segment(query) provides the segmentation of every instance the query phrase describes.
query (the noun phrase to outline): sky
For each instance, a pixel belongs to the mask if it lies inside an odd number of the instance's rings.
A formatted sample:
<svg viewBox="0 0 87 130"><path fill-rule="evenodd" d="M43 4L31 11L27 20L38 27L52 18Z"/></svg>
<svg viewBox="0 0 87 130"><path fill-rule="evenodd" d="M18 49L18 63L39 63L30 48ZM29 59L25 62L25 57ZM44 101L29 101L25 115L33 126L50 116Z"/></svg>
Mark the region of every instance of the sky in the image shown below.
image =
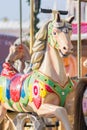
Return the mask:
<svg viewBox="0 0 87 130"><path fill-rule="evenodd" d="M20 8L19 9L20 5L19 7L20 0L0 0L0 20L4 18L8 18L10 20L19 20L20 16L19 10ZM23 16L22 17L23 21L28 20L29 20L29 11L30 13L29 7L27 2L26 1L28 0L22 0L22 12Z"/></svg>
<svg viewBox="0 0 87 130"><path fill-rule="evenodd" d="M66 0L41 0L41 8L47 9L60 10L66 10L65 4L66 2ZM42 17L47 15L47 14L41 14ZM50 4L49 5L49 3L50 3ZM48 15L49 16L49 13Z"/></svg>
<svg viewBox="0 0 87 130"><path fill-rule="evenodd" d="M20 18L20 17L19 13L20 15L19 10L19 4L20 0L0 0L0 20L4 18L8 18L10 20L19 20ZM44 8L56 8L54 9L58 8L60 11L60 9L64 10L65 8L65 1L67 0L41 0L41 7ZM28 20L29 20L29 18L30 10L27 2L26 1L28 0L22 0L22 19L23 21ZM55 3L52 2L56 1L55 2Z"/></svg>

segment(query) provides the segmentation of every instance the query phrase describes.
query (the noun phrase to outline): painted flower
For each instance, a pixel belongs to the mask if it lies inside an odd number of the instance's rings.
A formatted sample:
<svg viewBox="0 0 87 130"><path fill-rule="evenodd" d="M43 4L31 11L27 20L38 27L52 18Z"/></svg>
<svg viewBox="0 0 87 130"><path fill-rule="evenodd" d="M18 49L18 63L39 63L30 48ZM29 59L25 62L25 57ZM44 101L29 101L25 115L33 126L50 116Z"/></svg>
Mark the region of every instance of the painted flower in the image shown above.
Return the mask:
<svg viewBox="0 0 87 130"><path fill-rule="evenodd" d="M40 92L40 87L38 82L36 80L35 83L33 85L32 90L33 88L32 94L33 92L33 98L37 98L39 96Z"/></svg>
<svg viewBox="0 0 87 130"><path fill-rule="evenodd" d="M45 98L46 94L47 96L47 91L45 87L45 84L41 82L39 82L40 86L40 96L43 98Z"/></svg>
<svg viewBox="0 0 87 130"><path fill-rule="evenodd" d="M42 102L42 98L46 98L45 97L47 93L47 90L45 88L45 84L40 81L36 80L35 80L33 85L30 85L29 88L29 93L30 91L29 97L29 101L33 102L38 110L38 108L39 108Z"/></svg>

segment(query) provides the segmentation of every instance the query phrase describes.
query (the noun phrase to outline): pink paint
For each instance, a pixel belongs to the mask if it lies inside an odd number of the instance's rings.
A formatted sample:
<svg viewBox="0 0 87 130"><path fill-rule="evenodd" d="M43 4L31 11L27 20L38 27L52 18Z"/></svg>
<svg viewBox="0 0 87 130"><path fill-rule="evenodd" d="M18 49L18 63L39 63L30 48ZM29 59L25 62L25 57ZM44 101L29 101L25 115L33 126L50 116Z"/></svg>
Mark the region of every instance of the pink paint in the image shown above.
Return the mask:
<svg viewBox="0 0 87 130"><path fill-rule="evenodd" d="M18 73L18 71L14 68L12 68L14 67L10 65L12 64L7 63L3 63L3 69L1 73L1 75L9 78L10 79Z"/></svg>
<svg viewBox="0 0 87 130"><path fill-rule="evenodd" d="M10 87L10 91L11 99L15 102L19 102L20 98L21 87L22 87L21 75L16 75L16 76L11 82Z"/></svg>
<svg viewBox="0 0 87 130"><path fill-rule="evenodd" d="M49 85L45 85L45 89L49 92L54 92Z"/></svg>
<svg viewBox="0 0 87 130"><path fill-rule="evenodd" d="M39 96L40 92L39 91L39 87L40 89L38 82L36 80L32 88L33 92L33 97L36 98Z"/></svg>
<svg viewBox="0 0 87 130"><path fill-rule="evenodd" d="M39 109L39 106L40 108L42 101L42 99L39 95L37 98L33 98L33 101L37 109Z"/></svg>

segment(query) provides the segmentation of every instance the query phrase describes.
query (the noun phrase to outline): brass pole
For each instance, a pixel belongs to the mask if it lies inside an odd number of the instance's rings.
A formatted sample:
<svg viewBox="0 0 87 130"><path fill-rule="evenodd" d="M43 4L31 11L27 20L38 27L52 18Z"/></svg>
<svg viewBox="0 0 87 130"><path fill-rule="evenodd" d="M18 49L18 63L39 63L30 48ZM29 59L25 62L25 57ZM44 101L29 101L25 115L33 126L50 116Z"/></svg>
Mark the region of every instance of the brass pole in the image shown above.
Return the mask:
<svg viewBox="0 0 87 130"><path fill-rule="evenodd" d="M77 54L78 64L78 68L77 66L78 70L78 78L82 77L82 51L81 38L81 0L78 0L78 25L77 23L78 31L78 38L77 42L78 40L77 45Z"/></svg>
<svg viewBox="0 0 87 130"><path fill-rule="evenodd" d="M32 49L34 36L34 17L33 19L34 15L34 6L33 8L34 4L34 0L30 0L30 54L32 54Z"/></svg>
<svg viewBox="0 0 87 130"><path fill-rule="evenodd" d="M20 5L19 3L20 7L20 43L22 43L22 0L20 0Z"/></svg>

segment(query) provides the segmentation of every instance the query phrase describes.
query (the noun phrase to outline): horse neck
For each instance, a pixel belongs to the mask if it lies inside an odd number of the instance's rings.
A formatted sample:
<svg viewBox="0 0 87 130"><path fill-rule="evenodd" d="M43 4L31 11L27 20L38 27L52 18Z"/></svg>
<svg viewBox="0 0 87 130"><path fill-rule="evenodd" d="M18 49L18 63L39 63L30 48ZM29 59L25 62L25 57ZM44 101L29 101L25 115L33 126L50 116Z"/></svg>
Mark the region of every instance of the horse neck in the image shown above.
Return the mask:
<svg viewBox="0 0 87 130"><path fill-rule="evenodd" d="M62 84L62 85L65 84L66 80L67 82L67 79L64 67L62 58L58 55L58 51L49 45L48 47L47 45L47 47L43 61L40 68L39 69L41 72L45 74L53 80Z"/></svg>
<svg viewBox="0 0 87 130"><path fill-rule="evenodd" d="M25 67L25 63L23 62L21 61L23 60L17 60L14 62L14 66L18 71L20 73L25 73L23 71Z"/></svg>

